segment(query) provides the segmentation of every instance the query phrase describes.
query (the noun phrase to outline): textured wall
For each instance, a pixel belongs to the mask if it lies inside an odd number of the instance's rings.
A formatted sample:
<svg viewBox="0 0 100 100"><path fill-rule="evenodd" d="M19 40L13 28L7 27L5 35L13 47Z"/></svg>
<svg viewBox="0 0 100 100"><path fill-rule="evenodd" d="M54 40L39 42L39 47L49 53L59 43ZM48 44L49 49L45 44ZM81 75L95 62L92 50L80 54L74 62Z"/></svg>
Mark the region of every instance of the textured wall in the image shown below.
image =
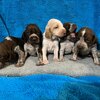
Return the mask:
<svg viewBox="0 0 100 100"><path fill-rule="evenodd" d="M62 21L63 22L72 22L77 24L78 25L78 29L83 26L87 26L93 29L100 40L99 30L100 31L99 25L100 19L100 5L99 0L0 0L0 13L3 17L6 23L9 30L10 34L14 36L21 37L22 33L25 28L26 25L30 23L36 23L41 29L43 33L45 26L50 18L56 18ZM1 37L3 36L7 36L8 34L5 27L0 18L0 40L4 39Z"/></svg>

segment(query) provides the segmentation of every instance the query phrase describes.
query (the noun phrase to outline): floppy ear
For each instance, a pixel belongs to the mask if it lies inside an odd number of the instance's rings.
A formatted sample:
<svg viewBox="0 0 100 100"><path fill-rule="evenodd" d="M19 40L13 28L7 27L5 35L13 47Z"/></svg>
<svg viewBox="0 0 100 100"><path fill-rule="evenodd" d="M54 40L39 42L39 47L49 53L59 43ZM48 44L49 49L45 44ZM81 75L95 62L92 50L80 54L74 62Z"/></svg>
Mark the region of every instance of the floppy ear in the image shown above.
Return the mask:
<svg viewBox="0 0 100 100"><path fill-rule="evenodd" d="M93 35L92 42L94 44L98 42L97 39L95 35Z"/></svg>
<svg viewBox="0 0 100 100"><path fill-rule="evenodd" d="M28 34L27 34L26 30L25 30L22 35L22 40L25 42L27 42L28 38Z"/></svg>
<svg viewBox="0 0 100 100"><path fill-rule="evenodd" d="M49 27L46 27L45 36L46 38L51 39L52 38L52 34Z"/></svg>
<svg viewBox="0 0 100 100"><path fill-rule="evenodd" d="M76 32L77 27L78 26L74 24L74 32Z"/></svg>
<svg viewBox="0 0 100 100"><path fill-rule="evenodd" d="M69 30L70 26L70 24L68 23L64 23L63 25L66 30Z"/></svg>

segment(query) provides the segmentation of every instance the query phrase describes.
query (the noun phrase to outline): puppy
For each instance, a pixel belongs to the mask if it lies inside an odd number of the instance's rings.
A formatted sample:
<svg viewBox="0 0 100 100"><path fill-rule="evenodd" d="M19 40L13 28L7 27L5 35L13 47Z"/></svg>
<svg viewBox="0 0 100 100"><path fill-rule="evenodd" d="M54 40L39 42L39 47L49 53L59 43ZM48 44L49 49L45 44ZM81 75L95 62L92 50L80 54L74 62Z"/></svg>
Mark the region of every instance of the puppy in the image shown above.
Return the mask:
<svg viewBox="0 0 100 100"><path fill-rule="evenodd" d="M66 31L66 35L60 39L60 61L64 61L64 54L70 54L71 53L74 46L74 44L76 41L76 33L77 25L73 23L64 23L63 26L65 27Z"/></svg>
<svg viewBox="0 0 100 100"><path fill-rule="evenodd" d="M42 62L42 42L43 38L42 33L38 26L35 24L29 24L26 28L24 32L23 33L22 38L25 44L24 43L25 56L26 58L28 54L32 56L38 56L38 61L36 65L40 65Z"/></svg>
<svg viewBox="0 0 100 100"><path fill-rule="evenodd" d="M24 48L23 50L24 46L23 48L24 44L24 43L21 38L18 38L10 36L11 37L6 37L3 42L0 43L0 68L2 68L11 63L13 63L17 62L16 65L18 67L22 67L20 66L24 65L25 58L24 60L25 56L24 55Z"/></svg>
<svg viewBox="0 0 100 100"><path fill-rule="evenodd" d="M43 34L43 46L42 50L43 56L43 62L44 64L48 64L49 62L47 59L47 52L54 52L54 59L53 57L54 61L58 61L58 57L59 43L59 38L65 36L66 31L65 28L64 28L62 23L60 23L62 22L56 19L50 19L47 24L45 30L45 32Z"/></svg>
<svg viewBox="0 0 100 100"><path fill-rule="evenodd" d="M77 61L75 60L77 60L77 56L81 56L84 57L90 54L92 54L93 59L95 64L98 65L100 64L99 62L97 50L97 39L94 33L91 29L87 27L84 27L80 29L77 34L77 38L78 40L75 45L73 49L73 56L71 60Z"/></svg>

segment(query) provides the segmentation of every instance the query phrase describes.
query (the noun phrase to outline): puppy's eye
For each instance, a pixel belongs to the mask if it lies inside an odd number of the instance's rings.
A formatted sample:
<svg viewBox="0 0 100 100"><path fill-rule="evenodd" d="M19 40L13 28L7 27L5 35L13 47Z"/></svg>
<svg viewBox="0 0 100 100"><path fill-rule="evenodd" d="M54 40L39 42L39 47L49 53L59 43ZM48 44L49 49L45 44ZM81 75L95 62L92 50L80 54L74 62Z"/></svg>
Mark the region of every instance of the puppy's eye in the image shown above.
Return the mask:
<svg viewBox="0 0 100 100"><path fill-rule="evenodd" d="M91 41L87 40L85 41L88 43Z"/></svg>
<svg viewBox="0 0 100 100"><path fill-rule="evenodd" d="M55 28L55 29L59 27L57 26L53 28Z"/></svg>

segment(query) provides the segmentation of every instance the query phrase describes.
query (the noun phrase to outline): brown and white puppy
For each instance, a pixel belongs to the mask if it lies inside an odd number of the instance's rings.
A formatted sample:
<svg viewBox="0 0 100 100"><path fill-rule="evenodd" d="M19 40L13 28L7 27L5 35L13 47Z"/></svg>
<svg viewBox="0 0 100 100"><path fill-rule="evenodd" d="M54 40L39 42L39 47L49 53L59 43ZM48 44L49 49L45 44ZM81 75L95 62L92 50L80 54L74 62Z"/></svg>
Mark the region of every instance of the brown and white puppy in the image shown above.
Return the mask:
<svg viewBox="0 0 100 100"><path fill-rule="evenodd" d="M42 33L38 26L35 24L29 24L26 28L24 32L23 31L22 40L23 38L25 45L24 43L25 56L26 58L28 54L32 56L38 56L38 60L37 65L40 65L42 62L42 42L43 38Z"/></svg>
<svg viewBox="0 0 100 100"><path fill-rule="evenodd" d="M79 56L79 55L84 57L85 56L90 55L88 54L92 54L93 59L95 64L98 65L100 64L99 62L97 50L97 39L94 33L91 29L87 27L84 27L80 29L77 34L78 41L76 43L73 49L73 56L71 60L77 61L75 60L77 60L77 56Z"/></svg>
<svg viewBox="0 0 100 100"><path fill-rule="evenodd" d="M24 63L25 59L23 58L25 58L24 53L24 46L23 48L24 44L24 43L21 38L18 38L10 36L11 37L6 37L3 42L0 43L0 68L2 68L9 64L17 62L16 66L19 67L21 67Z"/></svg>
<svg viewBox="0 0 100 100"><path fill-rule="evenodd" d="M69 23L64 23L63 26L65 27L66 31L66 35L60 39L60 61L64 61L64 54L68 54L72 53L72 50L76 41L76 33L77 25L73 23L71 23L67 22Z"/></svg>
<svg viewBox="0 0 100 100"><path fill-rule="evenodd" d="M66 32L65 28L63 26L62 22L56 19L50 19L47 24L45 30L45 32L43 34L43 46L42 50L43 56L43 62L44 64L48 64L49 62L47 58L47 53L49 52L53 52L54 54L54 59L53 57L54 61L58 61L58 57L59 43L59 38L64 36Z"/></svg>

